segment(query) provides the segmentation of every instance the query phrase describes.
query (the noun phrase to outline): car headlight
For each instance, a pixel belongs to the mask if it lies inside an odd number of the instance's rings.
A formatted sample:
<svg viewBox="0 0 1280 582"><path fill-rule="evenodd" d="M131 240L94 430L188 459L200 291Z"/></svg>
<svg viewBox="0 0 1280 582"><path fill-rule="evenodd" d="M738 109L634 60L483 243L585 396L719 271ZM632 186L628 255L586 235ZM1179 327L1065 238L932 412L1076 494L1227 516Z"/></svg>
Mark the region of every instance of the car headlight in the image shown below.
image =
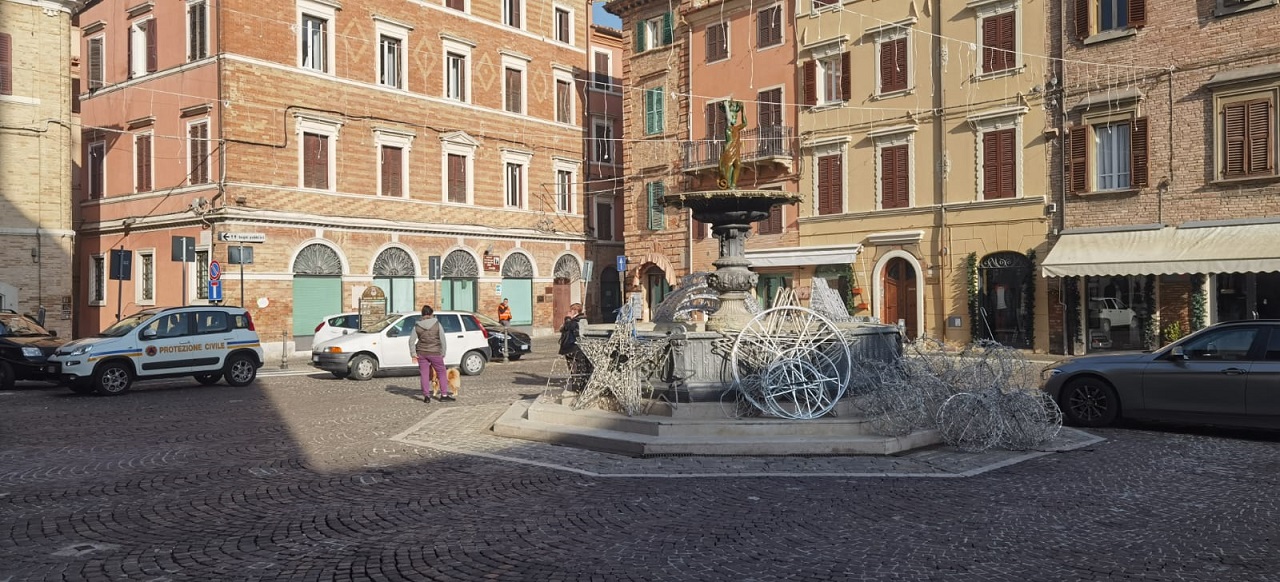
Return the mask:
<svg viewBox="0 0 1280 582"><path fill-rule="evenodd" d="M1063 372L1062 370L1056 367L1052 367L1044 369L1041 373L1042 380L1046 381L1055 376Z"/></svg>
<svg viewBox="0 0 1280 582"><path fill-rule="evenodd" d="M79 356L87 354L91 352L93 347L92 345L84 345L77 347L66 355L75 356Z"/></svg>
<svg viewBox="0 0 1280 582"><path fill-rule="evenodd" d="M326 353L342 353L343 351L341 347L337 346L326 347L323 351Z"/></svg>
<svg viewBox="0 0 1280 582"><path fill-rule="evenodd" d="M22 350L23 355L30 358L35 357L37 358L42 356L42 352L39 348L35 347L23 347Z"/></svg>

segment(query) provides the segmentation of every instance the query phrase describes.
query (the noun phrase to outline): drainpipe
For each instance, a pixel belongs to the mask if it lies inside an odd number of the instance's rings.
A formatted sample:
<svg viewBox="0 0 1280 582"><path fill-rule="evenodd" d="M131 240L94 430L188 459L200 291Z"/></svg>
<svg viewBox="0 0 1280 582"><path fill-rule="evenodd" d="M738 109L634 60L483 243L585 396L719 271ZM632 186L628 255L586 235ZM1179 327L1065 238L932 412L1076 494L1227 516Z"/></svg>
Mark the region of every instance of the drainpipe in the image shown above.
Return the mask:
<svg viewBox="0 0 1280 582"><path fill-rule="evenodd" d="M691 47L692 43L692 26L689 26L686 33L687 37L685 48L686 54L686 65L685 72L688 97L686 97L687 110L686 117L686 140L692 142L693 138L691 118L694 110L692 106L693 94L693 63ZM694 273L693 256L693 235L692 231L693 223L692 210L688 210L688 228L686 229L685 262L687 270L685 276Z"/></svg>
<svg viewBox="0 0 1280 582"><path fill-rule="evenodd" d="M938 269L938 283L934 288L935 304L940 309L938 314L941 333L945 337L947 315L945 307L944 274L949 248L946 239L948 232L946 220L947 186L946 170L947 166L946 132L944 116L946 103L946 91L943 76L943 51L945 47L942 34L942 0L935 0L931 27L933 36L932 71L934 89L933 108L935 152L934 169L935 186L938 198L937 228L930 261L936 256L939 262Z"/></svg>

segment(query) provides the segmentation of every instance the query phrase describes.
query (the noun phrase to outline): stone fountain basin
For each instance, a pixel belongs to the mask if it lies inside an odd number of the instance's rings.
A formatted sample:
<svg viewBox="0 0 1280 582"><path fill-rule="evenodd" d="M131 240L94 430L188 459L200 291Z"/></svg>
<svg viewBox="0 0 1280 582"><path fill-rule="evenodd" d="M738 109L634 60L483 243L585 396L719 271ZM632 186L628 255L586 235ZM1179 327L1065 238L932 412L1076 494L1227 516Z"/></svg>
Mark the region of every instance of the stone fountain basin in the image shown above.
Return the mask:
<svg viewBox="0 0 1280 582"><path fill-rule="evenodd" d="M735 189L686 192L671 192L664 195L663 199L666 206L690 209L697 220L712 224L727 224L757 222L768 218L771 208L780 204L792 204L802 200L799 194L775 190L747 190Z"/></svg>

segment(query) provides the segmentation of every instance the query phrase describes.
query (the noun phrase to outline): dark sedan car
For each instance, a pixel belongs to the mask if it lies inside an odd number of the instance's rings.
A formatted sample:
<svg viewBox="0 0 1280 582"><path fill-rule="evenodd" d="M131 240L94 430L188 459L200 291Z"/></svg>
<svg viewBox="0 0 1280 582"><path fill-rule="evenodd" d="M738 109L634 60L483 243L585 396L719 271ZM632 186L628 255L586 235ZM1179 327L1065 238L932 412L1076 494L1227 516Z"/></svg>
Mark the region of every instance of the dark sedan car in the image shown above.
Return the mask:
<svg viewBox="0 0 1280 582"><path fill-rule="evenodd" d="M56 333L45 329L34 320L26 316L6 310L0 313L0 389L9 389L13 387L16 380L50 380L46 374L46 363L49 356L67 340L56 337Z"/></svg>
<svg viewBox="0 0 1280 582"><path fill-rule="evenodd" d="M1059 404L1068 423L1088 427L1106 426L1121 417L1261 428L1280 428L1280 320L1254 320L1215 324L1154 352L1087 356L1064 360L1044 370L1044 388Z"/></svg>
<svg viewBox="0 0 1280 582"><path fill-rule="evenodd" d="M505 328L500 322L482 314L476 313L476 316L487 331L488 339L492 354L494 359L502 359L504 354L507 354L506 359L513 361L518 360L524 355L531 352L531 339L529 335L513 329ZM507 333L510 337L509 341Z"/></svg>

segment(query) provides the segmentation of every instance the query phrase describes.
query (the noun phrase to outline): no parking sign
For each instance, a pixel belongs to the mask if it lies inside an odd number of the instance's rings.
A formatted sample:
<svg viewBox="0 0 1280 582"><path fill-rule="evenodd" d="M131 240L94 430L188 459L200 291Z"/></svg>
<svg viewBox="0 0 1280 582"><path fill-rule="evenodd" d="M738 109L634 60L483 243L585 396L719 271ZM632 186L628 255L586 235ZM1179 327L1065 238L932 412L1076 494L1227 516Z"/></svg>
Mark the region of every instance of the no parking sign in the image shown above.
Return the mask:
<svg viewBox="0 0 1280 582"><path fill-rule="evenodd" d="M221 301L223 297L220 283L221 269L220 263L216 260L212 260L209 264L209 286L208 301Z"/></svg>

